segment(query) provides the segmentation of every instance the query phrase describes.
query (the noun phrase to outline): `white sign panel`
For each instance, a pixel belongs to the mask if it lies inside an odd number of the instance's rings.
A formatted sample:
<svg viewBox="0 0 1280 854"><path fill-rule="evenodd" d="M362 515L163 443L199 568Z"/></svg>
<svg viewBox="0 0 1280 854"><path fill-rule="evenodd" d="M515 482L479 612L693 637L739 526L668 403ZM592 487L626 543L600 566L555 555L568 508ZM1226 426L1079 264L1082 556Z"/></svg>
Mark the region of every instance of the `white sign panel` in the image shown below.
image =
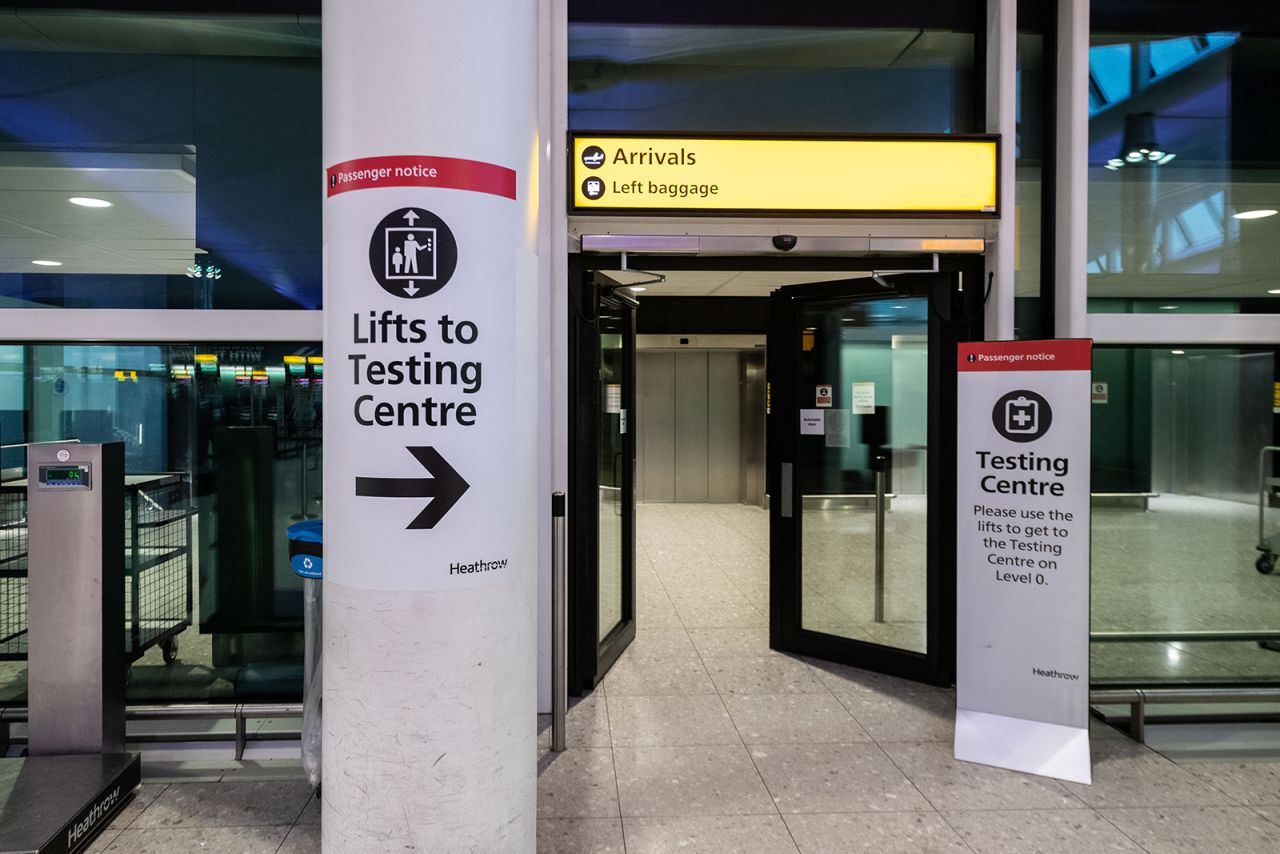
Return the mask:
<svg viewBox="0 0 1280 854"><path fill-rule="evenodd" d="M852 386L852 415L875 415L875 382L854 382Z"/></svg>
<svg viewBox="0 0 1280 854"><path fill-rule="evenodd" d="M1086 783L1092 782L1088 734L1089 644L1091 342L1080 340L961 343L958 361L957 507L957 717L954 754L959 759Z"/></svg>
<svg viewBox="0 0 1280 854"><path fill-rule="evenodd" d="M527 341L521 338L518 314L535 291L536 259L509 248L519 244L525 207L516 203L517 165L426 155L369 157L335 164L327 170L326 245L326 448L355 449L349 453L326 453L326 579L367 589L436 590L491 584L527 571L532 500L526 486L535 483L536 454L526 439L527 393L537 381L523 372Z"/></svg>
<svg viewBox="0 0 1280 854"><path fill-rule="evenodd" d="M800 411L800 435L824 435L825 431L825 410L819 409L805 409Z"/></svg>

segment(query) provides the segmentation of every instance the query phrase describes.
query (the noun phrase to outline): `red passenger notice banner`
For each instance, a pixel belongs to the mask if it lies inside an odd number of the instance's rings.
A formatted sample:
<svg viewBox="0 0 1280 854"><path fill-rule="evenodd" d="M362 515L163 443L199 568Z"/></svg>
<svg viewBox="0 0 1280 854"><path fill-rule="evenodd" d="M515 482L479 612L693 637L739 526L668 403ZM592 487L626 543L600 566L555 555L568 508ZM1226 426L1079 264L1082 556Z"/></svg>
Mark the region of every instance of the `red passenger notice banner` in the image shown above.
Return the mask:
<svg viewBox="0 0 1280 854"><path fill-rule="evenodd" d="M398 155L361 158L341 163L326 169L327 196L331 197L347 191L385 187L423 187L451 189L490 194L516 200L517 175L513 169L479 161L448 157Z"/></svg>
<svg viewBox="0 0 1280 854"><path fill-rule="evenodd" d="M962 343L959 347L957 367L959 372L992 371L1089 371L1091 367L1091 342L1073 339L1055 339L1049 340L1007 341Z"/></svg>

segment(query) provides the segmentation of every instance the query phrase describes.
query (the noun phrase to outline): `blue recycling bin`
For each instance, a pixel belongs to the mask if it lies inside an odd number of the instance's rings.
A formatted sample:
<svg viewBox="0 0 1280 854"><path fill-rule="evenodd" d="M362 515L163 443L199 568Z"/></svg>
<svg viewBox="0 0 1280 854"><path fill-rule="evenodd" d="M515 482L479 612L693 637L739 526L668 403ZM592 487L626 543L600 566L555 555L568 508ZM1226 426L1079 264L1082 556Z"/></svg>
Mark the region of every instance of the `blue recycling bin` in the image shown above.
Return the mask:
<svg viewBox="0 0 1280 854"><path fill-rule="evenodd" d="M288 526L288 533L290 561L293 571L304 579L304 665L302 755L304 770L313 786L320 785L322 724L322 675L321 658L322 602L321 581L323 569L323 541L321 520L308 520Z"/></svg>

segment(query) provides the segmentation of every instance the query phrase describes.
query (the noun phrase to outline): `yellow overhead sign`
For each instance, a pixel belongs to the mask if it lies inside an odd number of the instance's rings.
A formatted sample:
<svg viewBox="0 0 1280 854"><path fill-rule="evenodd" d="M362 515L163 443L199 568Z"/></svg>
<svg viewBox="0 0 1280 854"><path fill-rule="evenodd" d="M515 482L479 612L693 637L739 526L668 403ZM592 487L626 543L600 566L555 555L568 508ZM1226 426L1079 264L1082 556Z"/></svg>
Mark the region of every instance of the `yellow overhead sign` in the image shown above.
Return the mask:
<svg viewBox="0 0 1280 854"><path fill-rule="evenodd" d="M572 137L572 206L577 212L767 213L945 216L997 216L997 138L959 136L848 138L735 138L696 136L581 136Z"/></svg>

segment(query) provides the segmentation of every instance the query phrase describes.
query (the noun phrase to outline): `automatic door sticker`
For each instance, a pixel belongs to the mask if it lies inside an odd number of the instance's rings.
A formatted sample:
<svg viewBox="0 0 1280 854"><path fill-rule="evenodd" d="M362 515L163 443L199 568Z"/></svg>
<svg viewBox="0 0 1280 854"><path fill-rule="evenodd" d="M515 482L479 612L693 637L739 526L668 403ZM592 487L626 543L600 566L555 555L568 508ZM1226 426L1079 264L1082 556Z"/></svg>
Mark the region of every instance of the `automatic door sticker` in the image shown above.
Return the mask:
<svg viewBox="0 0 1280 854"><path fill-rule="evenodd" d="M422 208L403 208L386 215L374 230L370 243L369 254L371 272L382 288L394 296L409 299L425 297L438 291L450 280L456 268L458 257L456 240L448 225L438 216Z"/></svg>
<svg viewBox="0 0 1280 854"><path fill-rule="evenodd" d="M1052 410L1046 399L1035 392L1028 390L1016 390L1003 395L993 408L992 415L993 424L998 433L1006 439L1016 442L1023 443L1034 441L1042 437L1048 430L1052 422Z"/></svg>

